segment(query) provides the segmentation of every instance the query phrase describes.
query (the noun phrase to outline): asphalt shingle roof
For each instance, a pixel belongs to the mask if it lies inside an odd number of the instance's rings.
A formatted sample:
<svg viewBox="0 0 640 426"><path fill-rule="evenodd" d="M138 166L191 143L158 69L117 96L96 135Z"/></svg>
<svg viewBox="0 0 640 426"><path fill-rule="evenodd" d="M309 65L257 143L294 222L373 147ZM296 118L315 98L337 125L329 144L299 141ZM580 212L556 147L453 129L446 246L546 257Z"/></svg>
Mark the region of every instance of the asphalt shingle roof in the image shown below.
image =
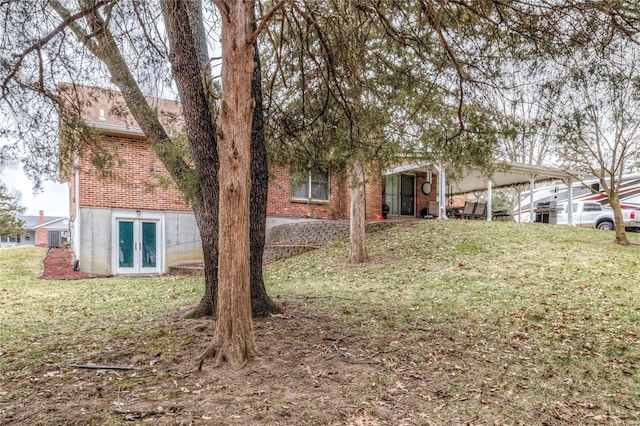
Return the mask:
<svg viewBox="0 0 640 426"><path fill-rule="evenodd" d="M25 229L32 230L39 225L62 219L65 217L49 216L44 216L43 222L39 221L39 215L20 215L17 217L25 222Z"/></svg>

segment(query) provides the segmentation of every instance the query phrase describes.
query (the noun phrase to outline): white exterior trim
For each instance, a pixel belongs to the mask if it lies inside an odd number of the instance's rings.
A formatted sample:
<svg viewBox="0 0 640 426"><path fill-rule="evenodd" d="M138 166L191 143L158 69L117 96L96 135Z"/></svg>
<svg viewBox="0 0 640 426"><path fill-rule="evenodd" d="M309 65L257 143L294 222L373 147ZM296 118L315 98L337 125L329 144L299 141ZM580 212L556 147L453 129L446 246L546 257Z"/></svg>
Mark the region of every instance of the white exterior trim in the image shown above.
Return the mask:
<svg viewBox="0 0 640 426"><path fill-rule="evenodd" d="M158 228L156 237L158 249L158 253L156 253L157 263L157 273L162 274L166 272L166 259L165 216L164 212L140 210L121 210L117 209L112 211L111 216L111 233L112 237L111 252L111 263L112 273L117 274L119 269L118 262L119 238L117 225L119 220L145 220L158 222ZM140 274L144 274L149 272L141 271Z"/></svg>

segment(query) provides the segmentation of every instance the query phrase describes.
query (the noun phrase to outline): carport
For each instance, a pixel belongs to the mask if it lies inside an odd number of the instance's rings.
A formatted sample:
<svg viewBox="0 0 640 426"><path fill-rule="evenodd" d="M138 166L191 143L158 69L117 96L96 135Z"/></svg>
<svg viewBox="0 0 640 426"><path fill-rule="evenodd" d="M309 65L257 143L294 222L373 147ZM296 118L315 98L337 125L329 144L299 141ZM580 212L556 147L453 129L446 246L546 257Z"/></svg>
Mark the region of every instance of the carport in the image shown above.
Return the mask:
<svg viewBox="0 0 640 426"><path fill-rule="evenodd" d="M465 194L480 191L487 191L487 211L492 213L492 192L493 188L516 187L520 199L525 185L532 191L536 182L562 179L569 189L569 206L572 202L572 182L578 173L563 170L540 166L515 163L497 163L493 165L494 172L489 176L479 168L470 168L461 173L459 178L447 184L446 166L423 161L419 161L408 164L404 164L385 170L382 175L387 176L401 173L416 172L427 172L436 171L438 175L438 181L437 190L439 206L439 219L446 219L446 194L453 195ZM530 197L529 215L530 222L534 222L534 212L533 197ZM487 214L487 220L492 221L492 214ZM522 206L518 205L518 213L522 213ZM568 216L569 224L572 220L571 215Z"/></svg>

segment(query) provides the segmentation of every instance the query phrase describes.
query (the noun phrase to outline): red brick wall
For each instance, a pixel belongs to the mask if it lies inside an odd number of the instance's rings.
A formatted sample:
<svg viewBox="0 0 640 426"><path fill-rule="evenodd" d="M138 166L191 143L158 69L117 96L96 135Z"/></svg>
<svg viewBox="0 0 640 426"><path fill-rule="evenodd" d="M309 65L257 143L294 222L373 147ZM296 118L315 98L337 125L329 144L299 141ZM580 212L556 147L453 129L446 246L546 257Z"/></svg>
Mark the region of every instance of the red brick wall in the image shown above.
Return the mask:
<svg viewBox="0 0 640 426"><path fill-rule="evenodd" d="M337 173L332 173L330 177L330 194L328 202L311 202L291 199L291 190L289 168L283 165L271 165L270 168L267 211L268 216L291 217L306 217L322 219L345 219L349 217L350 202L349 187L349 174L344 175ZM367 172L366 203L366 220L374 220L381 214L382 198L382 181L379 169L375 168Z"/></svg>
<svg viewBox="0 0 640 426"><path fill-rule="evenodd" d="M122 137L105 136L105 141L116 149L118 160L111 177L103 177L86 159L80 162L80 206L152 210L191 211L191 206L183 201L181 192L173 184L166 188L158 185L158 175L170 181L167 171L152 150L150 142L142 139L130 139ZM328 219L344 219L349 217L349 175L332 173L330 177L330 194L328 202L311 202L291 199L290 175L288 167L280 165L270 165L267 211L268 216L293 217L304 217ZM373 168L367 171L366 206L366 220L374 220L380 215L383 201L383 186L379 168ZM75 218L75 175L72 175L70 189L71 216Z"/></svg>
<svg viewBox="0 0 640 426"><path fill-rule="evenodd" d="M274 164L269 166L269 178L267 212L267 216L290 217L294 218L303 217L326 219L339 219L344 217L341 196L343 180L338 176L332 174L329 179L330 190L329 199L327 202L295 200L291 200L291 189L289 168L287 166Z"/></svg>
<svg viewBox="0 0 640 426"><path fill-rule="evenodd" d="M438 201L437 192L437 174L432 172L431 187L431 192L427 195L423 194L422 189L422 184L427 182L427 173L416 173L416 216L420 218L420 213L422 209L427 207L428 202Z"/></svg>
<svg viewBox="0 0 640 426"><path fill-rule="evenodd" d="M38 246L42 246L46 247L48 245L47 230L48 229L42 228L37 228L35 231L35 245Z"/></svg>
<svg viewBox="0 0 640 426"><path fill-rule="evenodd" d="M182 194L173 183L166 187L160 186L158 177L162 177L164 181L171 181L170 177L163 165L151 149L150 142L140 139L130 139L121 137L105 136L105 142L113 147L117 153L117 159L116 164L113 168L113 175L109 177L102 177L98 171L86 160L82 160L80 164L80 206L174 211L192 211L191 205L183 201ZM76 197L73 191L71 201Z"/></svg>
<svg viewBox="0 0 640 426"><path fill-rule="evenodd" d="M117 151L118 161L112 170L113 176L105 179L85 158L80 163L80 196L79 206L169 211L192 211L191 205L183 201L180 191L173 185L167 188L159 187L157 175L171 180L163 165L151 150L151 144L142 138L113 136L104 136L105 141ZM268 194L267 214L273 216L341 219L349 217L349 186L348 176L333 174L330 178L330 196L328 202L314 202L291 200L291 194L288 167L272 166ZM130 115L123 116L114 112L125 105L120 93L83 86L75 86L82 97L92 100L84 105L82 115L86 122L119 127L130 126L137 127ZM376 219L381 213L383 187L379 168L367 172L366 207L367 220ZM163 111L169 111L165 125L180 127L183 122L180 116L180 104L175 101L149 98L150 102ZM73 170L68 170L70 183L70 209L72 218L76 216L75 177ZM61 96L71 96L70 86L62 84L60 88Z"/></svg>

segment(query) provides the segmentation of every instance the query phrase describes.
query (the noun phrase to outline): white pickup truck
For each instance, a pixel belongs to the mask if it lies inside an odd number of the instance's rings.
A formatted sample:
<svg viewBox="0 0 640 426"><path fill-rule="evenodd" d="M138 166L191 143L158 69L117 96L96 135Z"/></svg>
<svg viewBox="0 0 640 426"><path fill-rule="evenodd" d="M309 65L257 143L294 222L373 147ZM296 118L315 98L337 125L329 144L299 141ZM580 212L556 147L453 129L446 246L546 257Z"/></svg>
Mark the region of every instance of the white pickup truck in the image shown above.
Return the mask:
<svg viewBox="0 0 640 426"><path fill-rule="evenodd" d="M574 226L593 228L604 230L614 230L614 213L612 209L608 207L604 207L597 202L581 201L572 203L572 222ZM640 211L631 209L622 209L623 218L626 230L631 231L640 231ZM555 206L557 218L557 224L568 224L566 207L566 203L559 203Z"/></svg>

